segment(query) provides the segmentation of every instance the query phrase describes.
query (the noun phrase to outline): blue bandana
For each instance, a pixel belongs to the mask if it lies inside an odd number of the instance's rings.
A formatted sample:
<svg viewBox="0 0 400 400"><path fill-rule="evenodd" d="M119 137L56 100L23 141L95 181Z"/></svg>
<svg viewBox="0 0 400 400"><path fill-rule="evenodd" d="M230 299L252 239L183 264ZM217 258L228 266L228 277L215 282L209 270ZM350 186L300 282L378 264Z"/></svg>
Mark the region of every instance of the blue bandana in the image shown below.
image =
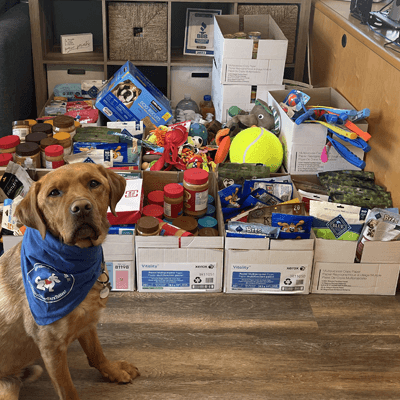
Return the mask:
<svg viewBox="0 0 400 400"><path fill-rule="evenodd" d="M23 280L28 301L33 317L38 325L48 325L62 318L76 308L84 299L98 278L101 274L101 266L103 254L101 246L81 248L64 244L57 238L47 232L44 241L38 230L27 228L23 238L21 252L21 263Z"/></svg>

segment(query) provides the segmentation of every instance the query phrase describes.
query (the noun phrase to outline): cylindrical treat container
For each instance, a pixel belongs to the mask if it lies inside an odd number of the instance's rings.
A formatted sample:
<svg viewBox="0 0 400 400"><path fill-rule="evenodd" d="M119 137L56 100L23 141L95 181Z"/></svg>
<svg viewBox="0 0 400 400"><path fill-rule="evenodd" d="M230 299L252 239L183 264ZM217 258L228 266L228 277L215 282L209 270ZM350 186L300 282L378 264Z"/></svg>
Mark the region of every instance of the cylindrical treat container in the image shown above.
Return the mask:
<svg viewBox="0 0 400 400"><path fill-rule="evenodd" d="M147 198L149 204L155 204L163 207L164 205L164 192L161 190L155 190L153 191L148 193Z"/></svg>
<svg viewBox="0 0 400 400"><path fill-rule="evenodd" d="M143 208L143 213L142 211L143 216L150 216L161 219L163 217L163 213L164 211L163 207L156 204L150 204L144 207Z"/></svg>
<svg viewBox="0 0 400 400"><path fill-rule="evenodd" d="M201 218L198 220L198 225L199 229L206 228L212 228L217 229L218 225L218 221L214 218L210 216L206 216Z"/></svg>
<svg viewBox="0 0 400 400"><path fill-rule="evenodd" d="M196 219L192 217L184 215L182 215L172 220L172 225L173 225L186 231L191 233L196 236L198 235L198 223Z"/></svg>
<svg viewBox="0 0 400 400"><path fill-rule="evenodd" d="M30 133L30 129L29 122L24 120L18 120L12 122L12 134L20 137L21 142L25 142L25 137Z"/></svg>
<svg viewBox="0 0 400 400"><path fill-rule="evenodd" d="M159 220L157 218L150 216L143 216L137 221L136 226L136 234L140 236L155 236L159 235L160 228L159 224Z"/></svg>
<svg viewBox="0 0 400 400"><path fill-rule="evenodd" d="M1 138L0 139L0 153L8 153L12 155L12 156L13 161L15 157L16 147L20 144L20 140L19 136L15 135L9 135Z"/></svg>
<svg viewBox="0 0 400 400"><path fill-rule="evenodd" d="M45 133L47 137L52 137L53 135L53 130L52 125L51 125L48 123L38 123L32 126L31 127L31 133L40 132Z"/></svg>
<svg viewBox="0 0 400 400"><path fill-rule="evenodd" d="M20 165L25 165L26 158L31 158L33 166L40 169L41 165L40 148L38 144L31 142L26 143L21 143L16 147L15 162Z"/></svg>
<svg viewBox="0 0 400 400"><path fill-rule="evenodd" d="M198 218L200 218L206 214L208 202L208 185L209 175L207 171L199 168L192 168L184 172L183 184L184 190L184 214Z"/></svg>
<svg viewBox="0 0 400 400"><path fill-rule="evenodd" d="M53 133L55 134L62 131L63 132L68 132L71 136L72 137L74 136L76 132L75 121L73 117L65 115L60 115L62 116L56 116L53 120Z"/></svg>
<svg viewBox="0 0 400 400"><path fill-rule="evenodd" d="M164 211L164 215L166 219L171 221L177 217L182 214L183 206L183 202L184 190L183 186L177 183L171 183L164 186L163 197L164 201L163 203Z"/></svg>
<svg viewBox="0 0 400 400"><path fill-rule="evenodd" d="M10 161L13 161L13 155L10 153L4 153L0 154L0 166L7 166Z"/></svg>
<svg viewBox="0 0 400 400"><path fill-rule="evenodd" d="M57 144L55 145L47 146L45 150L46 166L47 169L55 169L65 164L64 157L64 150L62 146Z"/></svg>

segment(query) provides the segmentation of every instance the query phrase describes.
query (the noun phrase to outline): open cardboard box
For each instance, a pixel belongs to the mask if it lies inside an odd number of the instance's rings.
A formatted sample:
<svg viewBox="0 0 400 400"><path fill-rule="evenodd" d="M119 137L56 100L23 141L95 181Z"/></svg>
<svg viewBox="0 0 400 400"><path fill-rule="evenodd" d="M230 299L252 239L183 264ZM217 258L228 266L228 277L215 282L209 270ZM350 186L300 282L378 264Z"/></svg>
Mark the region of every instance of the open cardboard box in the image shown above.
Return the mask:
<svg viewBox="0 0 400 400"><path fill-rule="evenodd" d="M141 236L137 235L135 239L137 278L137 291L145 292L222 292L222 286L224 245L223 224L217 192L216 178L214 173L210 173L209 186L209 194L215 197L216 206L219 229L219 236L207 237L193 236L189 237L163 236ZM153 190L162 190L167 183L183 183L183 172L171 172L143 171L143 189L145 197Z"/></svg>
<svg viewBox="0 0 400 400"><path fill-rule="evenodd" d="M329 153L329 159L327 163L322 163L321 158L321 154L326 142L327 132L327 128L321 124L311 123L303 123L297 126L281 107L279 103L283 102L290 90L269 91L268 98L268 104L276 109L280 117L281 123L281 131L279 136L284 148L284 160L283 164L288 173L293 174L315 174L318 172L339 170L343 169L358 170L360 169L351 164L339 155L332 146ZM306 106L323 106L354 110L354 108L348 101L333 88L316 88L312 89L302 89L301 91L309 95L310 99ZM352 152L362 160L364 157L364 151L339 139L335 135L334 138L344 145ZM355 124L363 130L367 132L368 124L364 121Z"/></svg>
<svg viewBox="0 0 400 400"><path fill-rule="evenodd" d="M395 295L397 286L400 264L400 241L385 242L371 241L365 243L360 263L354 263L356 253L357 241L328 240L320 238L315 238L314 263L312 278L311 293L344 294ZM294 179L318 183L318 178L314 175L296 175Z"/></svg>
<svg viewBox="0 0 400 400"><path fill-rule="evenodd" d="M112 290L118 290L133 291L135 288L135 266L134 235L107 235L106 240L102 243L104 257L109 273L110 280L112 284ZM23 236L18 236L2 235L4 253L8 250L19 243L23 240ZM53 170L41 169L36 169L39 179ZM0 171L1 176L5 173L5 168L1 168Z"/></svg>
<svg viewBox="0 0 400 400"><path fill-rule="evenodd" d="M247 112L251 111L255 105L252 101L252 92L254 89L256 98L267 99L269 91L276 90L283 90L285 85L279 84L259 85L255 86L250 84L246 85L232 84L223 84L219 83L217 70L214 62L212 78L213 82L212 87L212 97L215 110L215 119L222 123L226 122L231 118L228 114L229 107L236 106Z"/></svg>
<svg viewBox="0 0 400 400"><path fill-rule="evenodd" d="M214 17L214 55L216 70L213 74L217 74L217 82L224 84L247 85L267 85L282 84L286 59L288 41L279 27L270 15L223 15ZM253 39L235 39L225 38L224 35L229 34L233 34L239 31L244 31L246 32L257 31L261 32L261 38L258 43L257 59L252 59L253 51ZM241 27L240 17L243 17L243 30Z"/></svg>
<svg viewBox="0 0 400 400"><path fill-rule="evenodd" d="M311 233L310 239L293 240L253 239L225 237L224 285L224 292L229 293L254 294L258 293L271 294L308 294L310 290L310 281L312 273L315 235ZM295 186L293 197L299 197ZM270 174L272 178L284 174Z"/></svg>

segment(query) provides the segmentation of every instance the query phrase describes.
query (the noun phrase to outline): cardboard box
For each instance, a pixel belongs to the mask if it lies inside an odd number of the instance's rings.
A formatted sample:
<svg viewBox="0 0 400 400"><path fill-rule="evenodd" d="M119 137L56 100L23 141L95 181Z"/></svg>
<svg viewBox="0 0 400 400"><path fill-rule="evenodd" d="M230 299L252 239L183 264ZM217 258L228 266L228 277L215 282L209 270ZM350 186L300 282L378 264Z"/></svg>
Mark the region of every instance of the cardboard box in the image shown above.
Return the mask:
<svg viewBox="0 0 400 400"><path fill-rule="evenodd" d="M109 222L112 225L135 224L140 217L143 206L143 195L142 184L143 182L141 178L136 179L132 179L126 180L126 186L124 195L117 204L115 209L117 216L114 216L111 212L110 208L108 209L107 216Z"/></svg>
<svg viewBox="0 0 400 400"><path fill-rule="evenodd" d="M134 121L139 122L148 115L155 126L164 125L173 118L168 98L161 93L144 75L144 74L129 61L120 68L114 76L110 79L97 96L96 107L107 117L112 121Z"/></svg>
<svg viewBox="0 0 400 400"><path fill-rule="evenodd" d="M137 278L137 291L142 292L222 292L222 286L224 245L224 237L222 231L223 221L220 212L220 204L215 205L219 212L218 219L220 237L202 237L196 236L179 238L174 236L135 236ZM163 172L143 171L143 187L145 195L154 190L161 190L166 184L174 182L178 183L183 181L183 172ZM214 174L210 172L209 189L209 194L215 197L217 193L216 178Z"/></svg>
<svg viewBox="0 0 400 400"><path fill-rule="evenodd" d="M134 235L107 235L107 237L103 244L104 259L108 270L110 280L112 287L112 291L132 291L136 289L135 274L135 264Z"/></svg>
<svg viewBox="0 0 400 400"><path fill-rule="evenodd" d="M223 84L248 85L263 85L282 84L287 51L288 41L276 23L270 15L243 15L244 26L241 30L239 15L224 15L220 16L216 16L214 21L214 58L216 65L217 80ZM253 59L253 39L228 39L223 36L227 34L233 34L238 31L242 31L246 32L257 31L261 32L261 38L258 43L257 59Z"/></svg>
<svg viewBox="0 0 400 400"><path fill-rule="evenodd" d="M315 246L314 267L312 281L312 293L342 294L354 294L395 295L398 281L400 264L400 241L386 242L369 242L365 243L361 259L361 263L354 263L357 241L328 240L317 238L315 242Z"/></svg>
<svg viewBox="0 0 400 400"><path fill-rule="evenodd" d="M80 34L76 34L60 35L61 43L61 53L64 54L80 53L87 52L93 52L93 33L82 33Z"/></svg>
<svg viewBox="0 0 400 400"><path fill-rule="evenodd" d="M310 290L310 284L312 273L315 235L312 231L309 239L295 240L253 239L225 237L224 283L224 291L230 293L253 294L257 293L272 294L308 294ZM299 197L298 192L294 186L293 198ZM271 177L275 176L280 174L272 174Z"/></svg>
<svg viewBox="0 0 400 400"><path fill-rule="evenodd" d="M89 80L100 81L104 80L104 71L103 66L97 65L76 65L68 64L64 65L54 64L48 64L46 69L47 73L48 98L51 98L53 94L53 90L56 85L68 83L74 83L81 84L85 80Z"/></svg>
<svg viewBox="0 0 400 400"><path fill-rule="evenodd" d="M290 90L281 90L279 91L270 91L268 95L268 104L276 109L280 117L281 123L281 132L279 137L284 147L284 159L283 164L286 170L292 174L314 174L318 172L339 170L343 169L358 170L360 169L351 164L339 155L332 146L329 153L329 159L327 163L322 163L320 158L323 148L326 143L327 129L324 125L316 124L304 123L297 125L288 116L279 105L285 98ZM333 88L302 89L302 91L311 97L307 105L327 106L346 109L355 109L350 103ZM334 138L343 144L351 151L361 159L364 159L364 153L361 149L340 140L335 135ZM368 127L367 123L356 123L362 130L367 131Z"/></svg>
<svg viewBox="0 0 400 400"><path fill-rule="evenodd" d="M236 106L248 112L255 106L254 102L257 97L265 101L268 96L268 92L272 90L283 90L285 85L253 85L221 84L218 79L218 75L214 64L213 68L212 81L212 98L215 110L215 119L222 123L226 123L231 118L228 114L229 107Z"/></svg>
<svg viewBox="0 0 400 400"><path fill-rule="evenodd" d="M113 291L131 291L135 290L135 262L134 239L134 235L107 235L106 239L102 244L105 262L108 270L109 276ZM3 243L4 251L8 250L23 240L23 236L13 236L3 235Z"/></svg>
<svg viewBox="0 0 400 400"><path fill-rule="evenodd" d="M174 109L178 102L183 99L185 94L190 94L192 98L199 106L205 95L211 95L212 87L212 67L179 67L171 66L171 105Z"/></svg>

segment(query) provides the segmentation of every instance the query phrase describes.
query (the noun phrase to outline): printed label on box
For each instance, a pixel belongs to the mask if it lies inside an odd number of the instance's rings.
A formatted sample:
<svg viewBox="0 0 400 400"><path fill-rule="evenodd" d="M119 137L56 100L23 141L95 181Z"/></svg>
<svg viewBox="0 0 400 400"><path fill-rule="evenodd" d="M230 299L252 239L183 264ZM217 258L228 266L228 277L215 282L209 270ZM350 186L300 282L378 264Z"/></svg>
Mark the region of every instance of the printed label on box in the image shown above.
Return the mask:
<svg viewBox="0 0 400 400"><path fill-rule="evenodd" d="M106 262L106 266L108 271L109 279L111 286L111 290L118 291L118 290L125 291L130 291L134 290L133 283L134 266L132 261L121 262L117 262Z"/></svg>
<svg viewBox="0 0 400 400"><path fill-rule="evenodd" d="M303 265L294 265L250 264L232 264L231 270L232 272L232 283L231 290L261 291L264 289L271 292L276 291L299 292L303 292L305 288L305 282L307 275L307 266Z"/></svg>
<svg viewBox="0 0 400 400"><path fill-rule="evenodd" d="M150 289L159 290L183 290L214 289L216 282L216 263L210 263L190 262L188 263L156 263L152 264L144 263L139 266L141 273L141 287L146 290Z"/></svg>
<svg viewBox="0 0 400 400"><path fill-rule="evenodd" d="M249 84L253 81L258 80L266 82L266 78L268 74L268 61L267 59L263 65L258 65L254 66L250 65L236 65L228 64L226 67L226 83L249 83Z"/></svg>

